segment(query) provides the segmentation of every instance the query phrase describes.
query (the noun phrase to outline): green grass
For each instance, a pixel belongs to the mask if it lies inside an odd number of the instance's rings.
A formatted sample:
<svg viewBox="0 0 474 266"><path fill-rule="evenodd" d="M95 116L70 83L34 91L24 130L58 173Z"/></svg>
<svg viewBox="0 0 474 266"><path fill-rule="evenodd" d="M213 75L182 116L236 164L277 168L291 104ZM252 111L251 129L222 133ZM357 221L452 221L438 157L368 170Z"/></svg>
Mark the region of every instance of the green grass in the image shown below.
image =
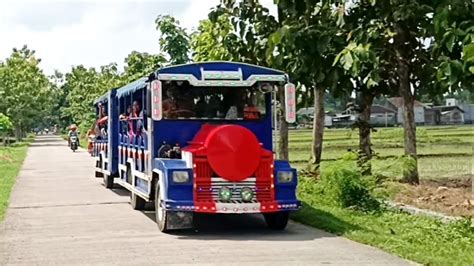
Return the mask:
<svg viewBox="0 0 474 266"><path fill-rule="evenodd" d="M444 224L436 219L420 216L416 216L392 210L386 210L370 213L330 206L326 203L316 189L317 183L303 178L300 181L298 197L303 201L303 208L291 216L296 221L346 237L355 241L373 246L407 259L428 265L474 265L474 231L466 221L449 224Z"/></svg>
<svg viewBox="0 0 474 266"><path fill-rule="evenodd" d="M27 144L34 138L29 136L23 143L17 143L9 147L0 147L0 221L2 221L5 215L6 210L8 206L10 196L13 185L26 155L27 148Z"/></svg>
<svg viewBox="0 0 474 266"><path fill-rule="evenodd" d="M330 203L321 191L327 191L328 188L321 188L319 182L301 176L297 195L303 203L303 208L291 216L296 221L346 237L355 241L373 246L407 259L428 265L474 265L474 232L468 221L445 224L433 218L413 215L383 208L375 212L363 212L340 207ZM474 137L474 126L447 126L445 127L421 127L417 128L418 167L421 179L453 178L464 178L472 176ZM397 157L404 154L403 141L403 130L399 128L383 128L372 134L373 149L378 156L372 162L372 171L374 175L395 178L401 177L403 167ZM350 149L358 150L358 130L330 129L325 131L322 157L321 170L323 174ZM311 151L311 130L292 130L289 135L290 141L290 159L295 167L302 169L306 167ZM386 196L397 192L388 186L374 193Z"/></svg>

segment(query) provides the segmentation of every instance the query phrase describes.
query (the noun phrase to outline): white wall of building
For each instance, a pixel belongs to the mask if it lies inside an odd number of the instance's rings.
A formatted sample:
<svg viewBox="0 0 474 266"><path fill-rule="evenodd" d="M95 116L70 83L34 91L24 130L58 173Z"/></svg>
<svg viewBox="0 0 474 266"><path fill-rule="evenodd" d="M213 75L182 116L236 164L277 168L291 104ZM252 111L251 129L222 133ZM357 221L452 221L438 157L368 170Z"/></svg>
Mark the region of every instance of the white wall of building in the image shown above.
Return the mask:
<svg viewBox="0 0 474 266"><path fill-rule="evenodd" d="M415 106L414 109L415 119L415 123L420 124L424 124L425 122L425 120L424 107L420 106L420 107ZM397 113L397 122L401 124L402 124L404 120L403 117L403 108L398 108Z"/></svg>

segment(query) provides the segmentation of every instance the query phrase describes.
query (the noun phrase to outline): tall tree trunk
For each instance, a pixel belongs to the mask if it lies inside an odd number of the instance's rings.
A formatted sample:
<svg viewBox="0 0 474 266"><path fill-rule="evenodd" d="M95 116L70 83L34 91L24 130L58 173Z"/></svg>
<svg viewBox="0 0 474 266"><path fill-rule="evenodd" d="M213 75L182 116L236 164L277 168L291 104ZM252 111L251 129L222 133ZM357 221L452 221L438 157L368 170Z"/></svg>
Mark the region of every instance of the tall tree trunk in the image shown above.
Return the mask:
<svg viewBox="0 0 474 266"><path fill-rule="evenodd" d="M360 110L358 119L357 124L359 131L359 153L358 164L361 170L364 175L371 175L371 168L370 159L372 158L371 139L371 128L370 124L371 108L374 96L367 88L363 88L360 97Z"/></svg>
<svg viewBox="0 0 474 266"><path fill-rule="evenodd" d="M416 128L414 110L414 103L415 97L411 90L409 74L410 76L410 71L408 63L409 58L407 54L409 47L407 47L408 37L408 31L402 26L404 25L397 24L395 28L397 33L394 40L396 56L397 56L397 73L399 80L399 86L398 91L403 100L403 114L404 136L404 141L405 155L410 157L415 160L415 167L404 172L404 181L414 184L419 184L419 180L417 160L416 139Z"/></svg>
<svg viewBox="0 0 474 266"><path fill-rule="evenodd" d="M281 112L279 116L279 132L278 153L278 158L281 160L289 160L288 141L288 124L285 119L285 93L284 89L279 89L278 94L280 104L281 108Z"/></svg>
<svg viewBox="0 0 474 266"><path fill-rule="evenodd" d="M15 128L15 137L17 142L21 141L22 137L22 135L21 126L19 125L18 124Z"/></svg>
<svg viewBox="0 0 474 266"><path fill-rule="evenodd" d="M323 145L323 138L325 123L324 99L324 88L319 88L315 86L314 89L314 103L315 111L314 109L313 132L312 155L311 162L319 165L321 161L321 157Z"/></svg>
<svg viewBox="0 0 474 266"><path fill-rule="evenodd" d="M371 108L373 101L374 95L370 92L363 90L360 96L361 98L361 104L360 106L361 110L359 114L358 122L359 134L359 148L363 154L367 159L371 159L372 155L371 142L371 128L370 124Z"/></svg>

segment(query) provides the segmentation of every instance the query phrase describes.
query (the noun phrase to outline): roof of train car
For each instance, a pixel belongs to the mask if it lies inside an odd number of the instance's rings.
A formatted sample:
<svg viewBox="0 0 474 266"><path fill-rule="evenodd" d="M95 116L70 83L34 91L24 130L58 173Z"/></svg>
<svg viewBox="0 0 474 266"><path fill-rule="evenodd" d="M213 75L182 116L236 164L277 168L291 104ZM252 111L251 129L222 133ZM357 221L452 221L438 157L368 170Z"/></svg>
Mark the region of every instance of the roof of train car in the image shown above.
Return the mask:
<svg viewBox="0 0 474 266"><path fill-rule="evenodd" d="M246 80L253 75L283 76L287 75L283 72L278 70L244 63L215 61L217 62L203 62L169 66L163 67L159 69L155 72L155 76L159 77L161 74L168 75L192 75L197 80L202 80L202 70L209 71L232 71L241 73L243 79ZM131 94L138 90L145 88L147 85L148 77L143 77L122 87L117 90L117 97L123 97Z"/></svg>

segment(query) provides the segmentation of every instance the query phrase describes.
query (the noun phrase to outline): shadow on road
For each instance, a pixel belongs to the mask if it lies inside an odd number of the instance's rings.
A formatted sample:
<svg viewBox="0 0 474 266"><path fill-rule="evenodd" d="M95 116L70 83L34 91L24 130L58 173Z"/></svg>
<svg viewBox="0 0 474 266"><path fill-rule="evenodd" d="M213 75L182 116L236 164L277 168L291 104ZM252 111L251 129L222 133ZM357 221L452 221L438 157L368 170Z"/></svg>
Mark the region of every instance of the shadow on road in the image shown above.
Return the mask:
<svg viewBox="0 0 474 266"><path fill-rule="evenodd" d="M130 197L130 192L119 185L118 184L114 184L114 187L109 190L113 192L117 195L123 197Z"/></svg>
<svg viewBox="0 0 474 266"><path fill-rule="evenodd" d="M310 241L319 238L335 237L335 235L324 231L316 230L301 224L290 221L286 230L280 231L275 231L268 228L261 214L242 215L236 214L227 215L221 214L197 214L195 217L195 229L176 231L171 233L180 239L187 240L217 240L230 239L240 241ZM305 218L305 223L333 232L337 234L342 234L347 231L360 230L359 226L351 224L338 218L330 213L303 203L303 210L300 211ZM140 212L150 220L156 223L153 203L147 203L145 210ZM116 183L110 191L121 197L130 197L130 192ZM302 220L296 214L295 216L296 220ZM313 220L308 221L308 217L312 217ZM329 223L330 227L326 227Z"/></svg>
<svg viewBox="0 0 474 266"><path fill-rule="evenodd" d="M275 231L268 228L264 220L262 215L258 214L244 215L226 215L222 214L206 215L199 214L195 216L195 229L171 232L172 235L178 236L179 239L188 240L223 240L227 239L235 241L310 241L319 238L335 237L335 235L324 231L316 230L295 222L289 222L286 230L280 231ZM333 222L348 230L352 230L360 227L358 227L340 220L330 214L323 211L314 209L320 215L322 219L329 219ZM155 223L155 212L148 208L147 211L140 212Z"/></svg>
<svg viewBox="0 0 474 266"><path fill-rule="evenodd" d="M35 143L52 142L64 142L64 140L55 135L50 135L46 136L42 135L44 136L37 136L34 141Z"/></svg>
<svg viewBox="0 0 474 266"><path fill-rule="evenodd" d="M65 143L56 143L48 142L40 143L34 142L29 145L29 147L67 147L67 144ZM77 150L76 152L78 152Z"/></svg>
<svg viewBox="0 0 474 266"><path fill-rule="evenodd" d="M263 218L263 215L257 214L246 215L233 214L229 215L219 214L197 214L195 217L195 229L170 232L180 239L215 240L229 239L241 241L309 241L317 238L332 237L336 235L322 231L313 229L298 223L290 222L286 230L282 231L275 231L268 228ZM305 217L314 217L314 220L310 222L313 226L331 231L339 235L347 231L360 230L359 226L348 223L325 211L304 204L303 210ZM153 203L147 203L145 210L140 212L149 219L155 223L155 215ZM130 192L116 183L114 187L111 191L122 197L129 197ZM326 224L330 224L332 228L324 228Z"/></svg>
<svg viewBox="0 0 474 266"><path fill-rule="evenodd" d="M62 146L67 147L67 143L62 139L58 138L58 136L54 135L42 135L40 136L36 136L35 140L28 146L31 147L57 147Z"/></svg>

